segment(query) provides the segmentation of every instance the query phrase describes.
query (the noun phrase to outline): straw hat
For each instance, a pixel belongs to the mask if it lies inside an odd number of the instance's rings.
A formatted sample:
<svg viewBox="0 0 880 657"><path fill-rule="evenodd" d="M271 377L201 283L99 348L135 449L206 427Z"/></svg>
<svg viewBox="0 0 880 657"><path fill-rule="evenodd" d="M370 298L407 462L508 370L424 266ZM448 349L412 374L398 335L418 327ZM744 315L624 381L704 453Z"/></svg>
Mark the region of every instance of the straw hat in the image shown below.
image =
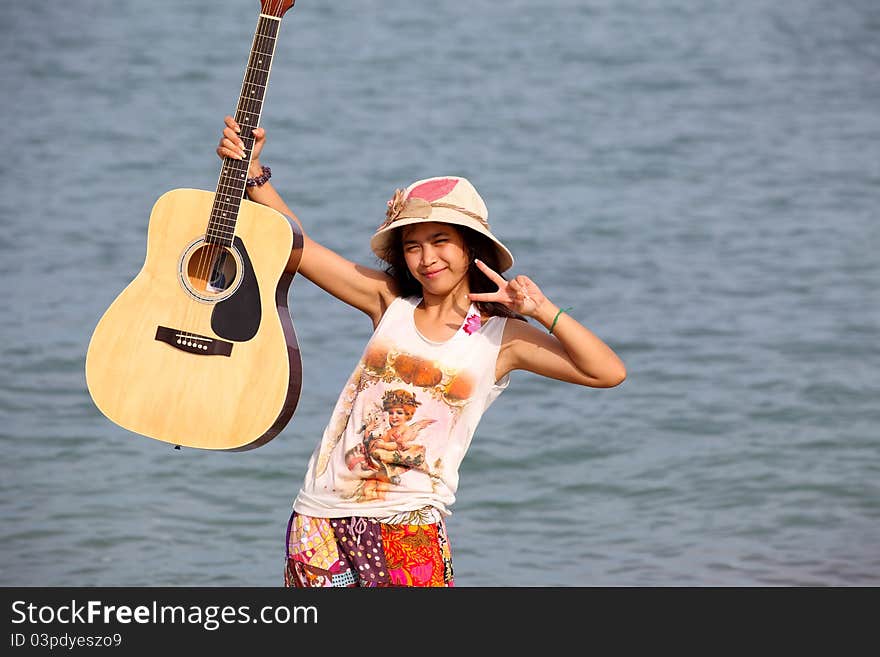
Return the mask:
<svg viewBox="0 0 880 657"><path fill-rule="evenodd" d="M370 244L372 251L381 259L391 243L394 229L421 222L442 222L466 227L486 236L494 243L501 273L510 268L514 262L512 254L492 233L488 221L488 210L483 200L469 181L464 177L446 176L425 179L414 182L404 190L397 189L389 202L385 220L373 235Z"/></svg>

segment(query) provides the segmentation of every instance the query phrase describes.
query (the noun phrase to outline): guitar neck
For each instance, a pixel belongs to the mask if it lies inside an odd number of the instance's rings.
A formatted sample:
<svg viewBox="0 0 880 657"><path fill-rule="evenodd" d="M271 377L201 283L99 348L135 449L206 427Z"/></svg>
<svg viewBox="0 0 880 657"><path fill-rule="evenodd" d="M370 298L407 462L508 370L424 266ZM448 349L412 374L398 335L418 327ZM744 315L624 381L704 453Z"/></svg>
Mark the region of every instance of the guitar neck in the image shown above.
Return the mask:
<svg viewBox="0 0 880 657"><path fill-rule="evenodd" d="M232 244L239 209L246 190L246 183L254 139L252 132L259 125L277 39L281 18L260 13L246 69L234 118L241 128L240 137L245 146L245 157L241 160L226 157L223 161L217 186L214 205L206 234L206 241L228 246Z"/></svg>

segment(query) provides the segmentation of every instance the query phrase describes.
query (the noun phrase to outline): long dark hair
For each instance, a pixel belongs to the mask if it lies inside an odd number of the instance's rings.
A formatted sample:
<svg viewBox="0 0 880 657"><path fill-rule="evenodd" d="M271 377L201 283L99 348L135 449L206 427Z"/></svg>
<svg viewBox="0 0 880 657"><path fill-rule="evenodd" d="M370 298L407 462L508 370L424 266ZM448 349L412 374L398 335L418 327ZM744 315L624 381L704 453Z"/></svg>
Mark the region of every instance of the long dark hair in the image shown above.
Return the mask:
<svg viewBox="0 0 880 657"><path fill-rule="evenodd" d="M469 257L468 280L470 291L474 293L494 292L498 286L486 276L474 263L477 258L497 272L500 267L494 243L491 239L467 227L451 224L445 224L454 228L461 235ZM384 271L392 278L397 286L400 296L421 296L423 292L421 284L411 275L405 261L402 239L403 230L399 228L392 232L391 240L383 256L386 266ZM489 316L511 317L525 321L523 316L514 312L501 303L476 301L475 305L482 314Z"/></svg>

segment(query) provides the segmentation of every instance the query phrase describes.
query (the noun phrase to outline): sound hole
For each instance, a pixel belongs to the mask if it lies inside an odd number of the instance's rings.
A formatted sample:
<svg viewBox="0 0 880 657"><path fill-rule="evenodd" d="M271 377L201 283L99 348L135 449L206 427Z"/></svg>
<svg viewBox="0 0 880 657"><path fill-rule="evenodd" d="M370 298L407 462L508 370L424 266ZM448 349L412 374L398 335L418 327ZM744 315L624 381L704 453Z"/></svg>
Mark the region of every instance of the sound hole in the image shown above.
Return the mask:
<svg viewBox="0 0 880 657"><path fill-rule="evenodd" d="M187 266L187 274L191 288L205 294L219 294L225 291L234 283L236 276L236 263L234 258L225 247L213 244L205 244L192 253Z"/></svg>

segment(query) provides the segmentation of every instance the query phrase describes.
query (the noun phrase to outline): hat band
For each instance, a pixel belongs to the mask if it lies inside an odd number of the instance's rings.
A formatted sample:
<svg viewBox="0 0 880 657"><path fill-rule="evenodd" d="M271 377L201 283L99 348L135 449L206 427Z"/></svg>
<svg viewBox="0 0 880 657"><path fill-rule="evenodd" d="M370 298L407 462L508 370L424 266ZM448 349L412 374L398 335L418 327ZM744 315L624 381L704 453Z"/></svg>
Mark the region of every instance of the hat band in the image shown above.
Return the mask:
<svg viewBox="0 0 880 657"><path fill-rule="evenodd" d="M489 223L483 217L464 208L451 204L435 202L430 205L434 207L451 209L470 217L478 221L487 229L489 229Z"/></svg>
<svg viewBox="0 0 880 657"><path fill-rule="evenodd" d="M389 206L385 221L379 226L378 230L382 230L401 218L430 218L431 208L443 208L453 210L476 220L489 231L489 224L486 219L477 214L457 205L439 202L431 202L418 198L412 198L404 200L401 197L401 190L398 190L393 200L389 202Z"/></svg>

